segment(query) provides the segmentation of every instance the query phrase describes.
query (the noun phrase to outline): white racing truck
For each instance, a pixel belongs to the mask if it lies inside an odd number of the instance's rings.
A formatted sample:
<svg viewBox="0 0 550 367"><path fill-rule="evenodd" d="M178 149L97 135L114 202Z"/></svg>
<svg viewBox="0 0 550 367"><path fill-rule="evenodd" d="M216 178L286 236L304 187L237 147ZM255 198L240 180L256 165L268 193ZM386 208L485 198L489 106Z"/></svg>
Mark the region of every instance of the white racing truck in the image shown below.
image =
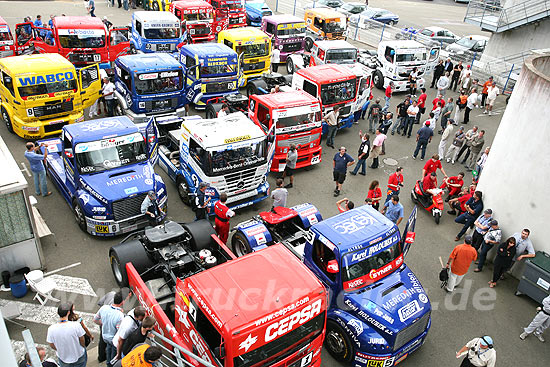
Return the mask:
<svg viewBox="0 0 550 367"><path fill-rule="evenodd" d="M409 90L409 75L416 66L418 73L417 88L423 87L425 82L423 76L431 72L439 60L440 46L427 47L417 41L411 40L398 40L396 41L384 41L379 43L376 54L368 51L360 53L359 62L374 70L373 78L373 82L376 87L380 89L385 89L393 80L394 86L394 92L400 92Z"/></svg>

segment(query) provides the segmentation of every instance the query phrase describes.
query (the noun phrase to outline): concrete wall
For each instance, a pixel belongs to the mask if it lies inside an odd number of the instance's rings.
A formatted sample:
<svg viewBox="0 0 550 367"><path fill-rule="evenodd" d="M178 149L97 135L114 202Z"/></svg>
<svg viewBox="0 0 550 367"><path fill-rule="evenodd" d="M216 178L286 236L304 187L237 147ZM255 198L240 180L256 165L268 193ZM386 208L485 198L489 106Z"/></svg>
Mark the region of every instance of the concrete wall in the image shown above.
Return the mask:
<svg viewBox="0 0 550 367"><path fill-rule="evenodd" d="M526 61L497 131L485 168L481 175L478 189L483 191L484 208L492 208L503 231L503 239L524 228L529 228L535 249L550 252L550 242L548 238L550 207L549 193L550 181L550 53L543 56L531 57Z"/></svg>

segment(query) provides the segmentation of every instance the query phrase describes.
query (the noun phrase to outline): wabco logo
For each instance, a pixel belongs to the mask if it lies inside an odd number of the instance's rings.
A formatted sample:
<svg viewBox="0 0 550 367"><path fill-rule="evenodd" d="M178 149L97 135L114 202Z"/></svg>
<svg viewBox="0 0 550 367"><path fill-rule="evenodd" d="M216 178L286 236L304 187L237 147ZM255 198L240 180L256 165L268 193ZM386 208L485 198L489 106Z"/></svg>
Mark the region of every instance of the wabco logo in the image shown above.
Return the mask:
<svg viewBox="0 0 550 367"><path fill-rule="evenodd" d="M19 81L22 87L40 84L50 83L57 82L65 81L74 79L74 76L72 72L66 72L64 73L49 74L44 76L35 76L29 77L19 78Z"/></svg>
<svg viewBox="0 0 550 367"><path fill-rule="evenodd" d="M308 305L302 309L289 316L284 318L280 321L274 323L270 325L266 328L265 337L265 342L269 342L273 340L279 336L281 336L292 330L298 326L302 325L314 317L321 313L322 300L320 299L310 305Z"/></svg>

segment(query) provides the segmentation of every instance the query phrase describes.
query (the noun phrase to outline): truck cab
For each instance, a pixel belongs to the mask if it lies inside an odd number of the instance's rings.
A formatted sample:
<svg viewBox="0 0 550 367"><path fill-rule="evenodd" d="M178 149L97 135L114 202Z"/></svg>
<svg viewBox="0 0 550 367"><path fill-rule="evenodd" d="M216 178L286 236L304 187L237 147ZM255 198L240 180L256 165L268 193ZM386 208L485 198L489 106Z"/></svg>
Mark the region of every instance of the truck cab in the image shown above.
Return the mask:
<svg viewBox="0 0 550 367"><path fill-rule="evenodd" d="M158 203L162 216L166 213L167 199L166 188L160 176L155 174L152 163L156 157L156 131L151 127L146 130L145 139L138 129L126 116L98 119L64 127L60 138L40 141L44 143L48 149L47 168L50 177L73 212L78 225L83 231L96 236L114 236L130 232L145 227L150 221L141 212L141 205L149 191L156 191Z"/></svg>
<svg viewBox="0 0 550 367"><path fill-rule="evenodd" d="M242 67L244 84L250 79L258 77L269 71L271 60L271 38L262 31L254 27L244 27L237 29L230 29L223 31L218 34L218 43L222 43L231 48L236 52L239 57L243 57Z"/></svg>
<svg viewBox="0 0 550 367"><path fill-rule="evenodd" d="M238 28L246 26L246 11L244 5L244 0L207 0L213 7L215 15L214 25L216 34L226 29Z"/></svg>
<svg viewBox="0 0 550 367"><path fill-rule="evenodd" d="M228 95L238 93L239 83L241 73L239 66L237 53L226 45L213 43L208 44L188 45L182 46L180 50L180 62L186 75L186 83L189 84L196 82L200 84L202 96L195 102L195 108L200 109L205 109L208 102L211 99Z"/></svg>
<svg viewBox="0 0 550 367"><path fill-rule="evenodd" d="M32 23L22 23L16 25L17 42L20 47L25 47L32 44L36 53L58 53L65 57L77 67L83 67L94 64L99 63L101 68L109 69L116 58L129 52L128 27L114 27L108 30L99 18L86 16L61 16L53 18L53 28L45 27L37 27ZM26 37L30 26L32 37Z"/></svg>
<svg viewBox="0 0 550 367"><path fill-rule="evenodd" d="M184 88L185 73L180 63L170 55L162 53L153 53L151 54L129 55L119 57L115 62L115 96L118 102L114 112L118 115L126 115L136 124L146 123L151 116L174 115L181 117L185 116L185 105L189 102L183 92Z"/></svg>
<svg viewBox="0 0 550 367"><path fill-rule="evenodd" d="M338 124L339 129L352 127L354 119L352 107L356 104L359 84L357 74L344 65L332 64L325 64L301 69L294 73L292 81L292 87L303 90L318 99L321 104L323 114L327 114L337 105L341 105L340 114L340 120ZM325 122L323 122L323 135L327 129Z"/></svg>
<svg viewBox="0 0 550 367"><path fill-rule="evenodd" d="M346 31L347 25L346 16L330 8L313 8L305 10L304 19L306 23L306 29L305 50L310 51L315 40L340 40L346 38Z"/></svg>
<svg viewBox="0 0 550 367"><path fill-rule="evenodd" d="M180 20L181 24L182 32L185 32L184 38L187 43L201 43L214 41L216 33L213 27L213 7L208 2L201 0L186 0L184 1L176 1L171 4L171 12Z"/></svg>
<svg viewBox="0 0 550 367"><path fill-rule="evenodd" d="M321 119L321 110L319 102L316 98L301 90L261 95L250 95L248 117L265 131L269 131L274 125L276 138L275 142L276 146L271 171L276 172L283 172L286 166L286 157L291 143L296 145L298 156L296 168L301 168L310 166L320 163L322 149L320 144L322 124Z"/></svg>
<svg viewBox="0 0 550 367"><path fill-rule="evenodd" d="M247 21L247 25L256 27L260 27L262 22L263 17L267 16L271 16L273 13L269 6L268 6L264 0L245 0L245 5Z"/></svg>
<svg viewBox="0 0 550 367"><path fill-rule="evenodd" d="M84 109L89 107L100 97L101 85L98 65L94 65L77 70L67 59L57 54L40 54L17 56L0 59L0 109L2 118L8 130L23 138L32 140L46 136L59 135L63 126L72 123L84 121Z"/></svg>
<svg viewBox="0 0 550 367"><path fill-rule="evenodd" d="M177 52L177 46L184 41L180 26L180 21L174 14L164 11L137 11L132 14L132 26L130 43L131 53L146 53L161 52L172 53Z"/></svg>
<svg viewBox="0 0 550 367"><path fill-rule="evenodd" d="M261 30L271 37L273 45L273 48L278 48L280 52L280 60L283 64L291 54L300 54L304 52L306 29L304 20L295 16L284 14L274 15L264 16L262 19Z"/></svg>
<svg viewBox="0 0 550 367"><path fill-rule="evenodd" d="M6 21L0 16L0 58L6 57L13 56L17 55L15 42L12 35L10 28Z"/></svg>
<svg viewBox="0 0 550 367"><path fill-rule="evenodd" d="M275 147L273 143L273 129L267 134L258 126L239 111L221 118L203 119L197 116L184 118L180 128L168 131L167 142L159 147L159 165L176 184L180 197L185 204L189 204L200 183L205 182L209 184L205 194L212 199L207 207L209 215L214 215L213 208L222 191L228 195L227 205L233 209L239 209L267 199L269 187L267 179Z"/></svg>

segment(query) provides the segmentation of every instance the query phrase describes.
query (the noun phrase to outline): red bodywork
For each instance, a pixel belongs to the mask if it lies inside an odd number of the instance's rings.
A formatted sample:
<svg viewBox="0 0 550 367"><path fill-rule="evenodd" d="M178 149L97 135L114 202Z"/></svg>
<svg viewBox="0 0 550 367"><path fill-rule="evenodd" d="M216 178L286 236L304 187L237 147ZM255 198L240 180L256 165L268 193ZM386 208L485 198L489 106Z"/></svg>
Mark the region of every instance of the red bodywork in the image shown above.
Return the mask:
<svg viewBox="0 0 550 367"><path fill-rule="evenodd" d="M195 43L210 42L214 41L216 32L214 34L213 19L214 11L212 5L205 1L201 0L183 0L181 1L176 1L171 3L170 10L182 22L182 31L186 30L187 32L190 43Z"/></svg>
<svg viewBox="0 0 550 367"><path fill-rule="evenodd" d="M237 259L233 259L185 279L177 279L174 311L175 328L141 279L131 263L126 264L130 286L140 302L157 320L157 331L207 361L226 367L239 367L239 356L246 354L247 358L258 362L249 365L289 366L296 363L305 367L319 367L321 362L321 349L325 334L327 298L326 290L316 277L293 255L281 245L275 245ZM306 323L319 326L315 331L304 335L292 344L289 333L304 332ZM225 351L223 359L214 357L221 350ZM194 365L200 365L195 359L188 359ZM266 350L265 345L274 346L272 350Z"/></svg>
<svg viewBox="0 0 550 367"><path fill-rule="evenodd" d="M298 159L295 168L300 168L320 163L322 148L320 144L322 126L320 105L319 101L308 93L301 90L260 95L251 95L248 114L250 119L260 127L264 124L267 130L271 129L275 118L279 119L276 130L276 146L271 171L278 172L283 171L286 164L287 153L291 144L295 144L298 152ZM293 111L306 110L314 116L313 120L299 121L291 126L281 121L290 121L293 115ZM271 118L265 122L268 113Z"/></svg>
<svg viewBox="0 0 550 367"><path fill-rule="evenodd" d="M442 190L440 193L436 195L432 195L432 201L431 205L427 206L422 205L426 210L431 212L434 208L442 212L444 208L444 202L442 198ZM421 187L422 183L421 181L417 181L415 187L415 192L419 197L424 195L424 193Z"/></svg>
<svg viewBox="0 0 550 367"><path fill-rule="evenodd" d="M220 32L226 29L237 28L243 27L247 25L246 20L246 12L242 0L207 0L212 6L215 14L213 28L213 33L217 35Z"/></svg>
<svg viewBox="0 0 550 367"><path fill-rule="evenodd" d="M19 48L33 46L35 53L59 53L78 67L83 67L97 63L110 63L120 56L125 55L129 52L130 46L127 27L117 28L112 28L108 31L102 21L98 17L76 16L63 16L53 18L53 30L46 26L36 27L31 23L16 24L17 43ZM29 24L32 28L32 34L31 39L21 38L21 30L28 28ZM86 37L94 37L93 41Z"/></svg>
<svg viewBox="0 0 550 367"><path fill-rule="evenodd" d="M17 55L15 43L14 39L8 24L1 16L0 19L0 57L6 57L13 56Z"/></svg>

